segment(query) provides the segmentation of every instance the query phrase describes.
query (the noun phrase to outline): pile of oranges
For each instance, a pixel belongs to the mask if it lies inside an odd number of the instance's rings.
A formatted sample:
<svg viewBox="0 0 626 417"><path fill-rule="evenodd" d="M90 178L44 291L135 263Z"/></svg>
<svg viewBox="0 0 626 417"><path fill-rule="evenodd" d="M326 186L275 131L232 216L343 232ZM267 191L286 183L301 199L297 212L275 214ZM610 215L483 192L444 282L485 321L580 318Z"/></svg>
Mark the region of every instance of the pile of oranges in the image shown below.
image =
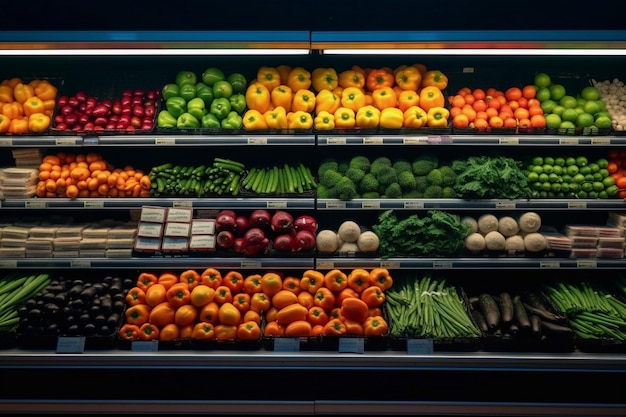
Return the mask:
<svg viewBox="0 0 626 417"><path fill-rule="evenodd" d="M42 198L64 197L72 199L81 198L128 197L150 197L151 182L149 176L142 171L129 165L122 168L116 168L103 159L101 155L96 153L77 154L61 152L44 156L39 167L39 178L36 195Z"/></svg>
<svg viewBox="0 0 626 417"><path fill-rule="evenodd" d="M523 87L513 87L503 90L492 87L486 89L465 87L458 90L456 94L448 96L453 128L473 128L479 130L489 130L493 128L506 128L521 129L544 128L546 124L545 117L539 101L536 97L536 89L534 85L527 85Z"/></svg>

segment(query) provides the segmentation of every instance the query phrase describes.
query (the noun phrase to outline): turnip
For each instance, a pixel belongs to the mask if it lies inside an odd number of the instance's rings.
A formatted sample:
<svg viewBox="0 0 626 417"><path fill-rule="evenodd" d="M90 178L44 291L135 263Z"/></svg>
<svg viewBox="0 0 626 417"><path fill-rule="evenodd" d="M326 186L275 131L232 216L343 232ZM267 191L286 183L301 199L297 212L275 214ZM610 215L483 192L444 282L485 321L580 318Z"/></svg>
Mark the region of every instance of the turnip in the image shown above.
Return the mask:
<svg viewBox="0 0 626 417"><path fill-rule="evenodd" d="M316 238L316 245L319 252L325 253L329 253L337 251L339 244L339 240L336 232L329 229L325 229L318 232Z"/></svg>
<svg viewBox="0 0 626 417"><path fill-rule="evenodd" d="M487 233L484 237L486 245L486 250L496 251L500 251L505 249L505 237L501 233L496 230Z"/></svg>
<svg viewBox="0 0 626 417"><path fill-rule="evenodd" d="M486 248L486 244L484 236L478 232L474 232L467 236L464 241L464 245L466 249L472 252L480 252Z"/></svg>
<svg viewBox="0 0 626 417"><path fill-rule="evenodd" d="M495 215L491 214L482 214L478 219L477 223L478 227L478 231L484 235L492 231L498 231L498 219Z"/></svg>
<svg viewBox="0 0 626 417"><path fill-rule="evenodd" d="M344 242L355 243L361 233L360 226L354 221L348 220L343 222L340 226L338 230L338 235L340 239Z"/></svg>

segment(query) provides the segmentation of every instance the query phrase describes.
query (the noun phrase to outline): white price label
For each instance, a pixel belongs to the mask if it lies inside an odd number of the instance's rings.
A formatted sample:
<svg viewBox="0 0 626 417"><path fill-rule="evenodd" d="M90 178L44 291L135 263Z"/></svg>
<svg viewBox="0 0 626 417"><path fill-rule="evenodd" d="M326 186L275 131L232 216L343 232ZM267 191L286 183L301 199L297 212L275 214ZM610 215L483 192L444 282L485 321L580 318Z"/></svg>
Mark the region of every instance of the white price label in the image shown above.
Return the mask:
<svg viewBox="0 0 626 417"><path fill-rule="evenodd" d="M101 201L95 200L97 201L85 200L83 203L83 207L86 208L103 208L104 206L104 202L100 200Z"/></svg>
<svg viewBox="0 0 626 417"><path fill-rule="evenodd" d="M424 207L424 202L422 201L405 201L404 204L404 208L411 209L423 209Z"/></svg>
<svg viewBox="0 0 626 417"><path fill-rule="evenodd" d="M4 138L0 139L0 146L13 146L13 140L11 139Z"/></svg>
<svg viewBox="0 0 626 417"><path fill-rule="evenodd" d="M415 145L428 144L429 142L428 137L424 136L420 136L416 137L404 137L403 140L403 144L408 145Z"/></svg>
<svg viewBox="0 0 626 417"><path fill-rule="evenodd" d="M577 268L585 269L592 268L596 268L597 266L597 261L594 259L589 259L587 260L579 260L576 262L577 266Z"/></svg>
<svg viewBox="0 0 626 417"><path fill-rule="evenodd" d="M610 138L606 137L597 137L591 139L591 144L594 145L610 145Z"/></svg>
<svg viewBox="0 0 626 417"><path fill-rule="evenodd" d="M91 266L91 262L87 260L75 260L70 263L71 268L90 268Z"/></svg>
<svg viewBox="0 0 626 417"><path fill-rule="evenodd" d="M1 260L0 263L0 268L16 268L17 266L17 261L13 260Z"/></svg>
<svg viewBox="0 0 626 417"><path fill-rule="evenodd" d="M26 201L25 204L25 208L44 208L46 207L46 203L43 201Z"/></svg>
<svg viewBox="0 0 626 417"><path fill-rule="evenodd" d="M172 203L172 207L177 208L193 208L193 203L192 201L184 200L177 200Z"/></svg>
<svg viewBox="0 0 626 417"><path fill-rule="evenodd" d="M515 137L504 137L506 138L501 138L499 139L499 143L503 145L515 145L519 144L519 138Z"/></svg>
<svg viewBox="0 0 626 417"><path fill-rule="evenodd" d="M260 261L256 261L246 260L241 262L240 267L243 268L249 269L254 268L261 268L262 264Z"/></svg>
<svg viewBox="0 0 626 417"><path fill-rule="evenodd" d="M80 138L74 137L63 137L59 138L55 138L55 144L61 146L72 146L77 144L79 139Z"/></svg>
<svg viewBox="0 0 626 417"><path fill-rule="evenodd" d="M363 144L383 144L384 140L383 137L364 137L363 140Z"/></svg>
<svg viewBox="0 0 626 417"><path fill-rule="evenodd" d="M449 269L452 268L452 262L448 261L434 261L433 264L433 268L445 269Z"/></svg>
<svg viewBox="0 0 626 417"><path fill-rule="evenodd" d="M379 209L380 207L380 201L364 201L361 206L362 206L363 209Z"/></svg>
<svg viewBox="0 0 626 417"><path fill-rule="evenodd" d="M496 202L495 207L497 209L505 209L507 210L516 208L516 204L513 202Z"/></svg>
<svg viewBox="0 0 626 417"><path fill-rule="evenodd" d="M400 263L395 261L381 261L380 263L380 267L388 269L399 269L400 267Z"/></svg>
<svg viewBox="0 0 626 417"><path fill-rule="evenodd" d="M268 201L266 205L267 208L272 209L283 209L287 208L287 202L285 201Z"/></svg>
<svg viewBox="0 0 626 417"><path fill-rule="evenodd" d="M574 202L568 202L568 208L571 209L586 209L587 207L587 203L583 201L578 201Z"/></svg>
<svg viewBox="0 0 626 417"><path fill-rule="evenodd" d="M559 140L559 144L564 145L578 145L579 143L579 142L578 138L560 138Z"/></svg>
<svg viewBox="0 0 626 417"><path fill-rule="evenodd" d="M327 144L336 144L343 145L347 143L347 138L345 137L328 137L326 140Z"/></svg>
<svg viewBox="0 0 626 417"><path fill-rule="evenodd" d="M247 143L253 145L251 144L263 145L267 144L267 138L265 137L250 137L247 139Z"/></svg>
<svg viewBox="0 0 626 417"><path fill-rule="evenodd" d="M330 209L330 208L335 209L345 209L346 207L346 203L342 201L334 201L332 202L328 202L326 203L326 207Z"/></svg>
<svg viewBox="0 0 626 417"><path fill-rule="evenodd" d="M333 261L325 260L318 260L317 263L317 268L320 269L330 269L328 270L334 269L334 265L335 265Z"/></svg>
<svg viewBox="0 0 626 417"><path fill-rule="evenodd" d="M163 137L159 137L155 139L155 145L175 145L176 141L176 139L175 138Z"/></svg>

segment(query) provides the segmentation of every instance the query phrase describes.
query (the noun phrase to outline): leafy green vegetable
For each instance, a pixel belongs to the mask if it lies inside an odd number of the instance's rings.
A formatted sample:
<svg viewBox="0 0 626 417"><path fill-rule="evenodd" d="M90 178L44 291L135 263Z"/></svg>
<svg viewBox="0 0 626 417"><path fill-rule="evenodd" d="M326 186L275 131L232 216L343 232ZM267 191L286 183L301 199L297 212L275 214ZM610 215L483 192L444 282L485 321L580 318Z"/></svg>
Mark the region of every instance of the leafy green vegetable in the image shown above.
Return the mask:
<svg viewBox="0 0 626 417"><path fill-rule="evenodd" d="M506 199L529 198L532 193L528 182L527 176L523 173L521 161L517 161L509 157L498 156L494 157L484 156L470 156L466 161L453 161L452 168L457 174L454 190L460 198L471 199L491 198Z"/></svg>
<svg viewBox="0 0 626 417"><path fill-rule="evenodd" d="M439 257L457 254L463 249L463 241L471 231L471 227L460 219L458 215L436 210L429 210L423 218L414 213L403 219L398 219L393 210L387 210L379 215L377 224L373 225L372 228L379 238L380 242L379 251L381 258L388 258L394 256L414 257L427 256Z"/></svg>

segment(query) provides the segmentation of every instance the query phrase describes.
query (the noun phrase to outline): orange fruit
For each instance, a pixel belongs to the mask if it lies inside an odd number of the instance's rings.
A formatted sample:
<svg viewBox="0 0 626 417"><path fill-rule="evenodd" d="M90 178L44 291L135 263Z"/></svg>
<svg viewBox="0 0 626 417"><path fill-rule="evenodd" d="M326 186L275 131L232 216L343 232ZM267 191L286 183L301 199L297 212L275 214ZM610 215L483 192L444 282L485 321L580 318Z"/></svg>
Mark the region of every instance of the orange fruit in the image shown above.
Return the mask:
<svg viewBox="0 0 626 417"><path fill-rule="evenodd" d="M450 103L452 107L463 107L466 103L464 96L458 94L453 96L452 95L451 102L452 103Z"/></svg>
<svg viewBox="0 0 626 417"><path fill-rule="evenodd" d="M487 120L489 117L486 111L477 111L475 120L478 119L483 119Z"/></svg>
<svg viewBox="0 0 626 417"><path fill-rule="evenodd" d="M498 90L497 89L493 87L490 87L485 90L486 98L490 97L492 98L496 96L498 92Z"/></svg>
<svg viewBox="0 0 626 417"><path fill-rule="evenodd" d="M465 103L470 105L473 104L476 99L475 98L472 94L468 94L464 96L465 102Z"/></svg>
<svg viewBox="0 0 626 417"><path fill-rule="evenodd" d="M508 117L503 119L504 121L503 127L508 128L515 128L517 125L517 119L516 119L513 117Z"/></svg>
<svg viewBox="0 0 626 417"><path fill-rule="evenodd" d="M476 99L472 105L472 108L477 112L481 111L485 111L487 107L487 103L483 100L485 99Z"/></svg>
<svg viewBox="0 0 626 417"><path fill-rule="evenodd" d="M75 185L68 185L66 189L66 194L70 199L74 199L78 197L79 193L79 190L77 186Z"/></svg>
<svg viewBox="0 0 626 417"><path fill-rule="evenodd" d="M457 115L461 113L462 111L460 107L451 107L450 110L450 115L452 118Z"/></svg>
<svg viewBox="0 0 626 417"><path fill-rule="evenodd" d="M522 97L522 90L518 87L511 87L506 90L505 89L504 95L506 99L510 101L515 100L517 100Z"/></svg>
<svg viewBox="0 0 626 417"><path fill-rule="evenodd" d="M496 108L492 107L488 107L485 111L486 115L487 113L488 118L490 118L498 115L498 111Z"/></svg>
<svg viewBox="0 0 626 417"><path fill-rule="evenodd" d="M518 126L525 128L531 127L531 123L529 118L522 118L524 119L519 119L518 124Z"/></svg>
<svg viewBox="0 0 626 417"><path fill-rule="evenodd" d="M489 127L489 123L487 119L479 118L478 118L474 120L473 124L474 128L479 129L486 129Z"/></svg>
<svg viewBox="0 0 626 417"><path fill-rule="evenodd" d="M494 116L489 119L489 125L490 127L499 128L503 127L504 123L504 121L501 117L497 116Z"/></svg>
<svg viewBox="0 0 626 417"><path fill-rule="evenodd" d="M524 97L521 97L521 98L517 100L519 107L528 108L528 99Z"/></svg>
<svg viewBox="0 0 626 417"><path fill-rule="evenodd" d="M476 100L485 100L486 96L486 91L480 88L475 88L472 93L472 94Z"/></svg>
<svg viewBox="0 0 626 417"><path fill-rule="evenodd" d="M522 97L529 99L535 98L536 94L536 89L534 85L527 85L522 88Z"/></svg>
<svg viewBox="0 0 626 417"><path fill-rule="evenodd" d="M540 105L533 105L529 107L528 110L530 116L539 115L543 116L543 110Z"/></svg>
<svg viewBox="0 0 626 417"><path fill-rule="evenodd" d="M530 117L531 125L533 127L545 127L546 125L546 120L544 115L542 115L536 114Z"/></svg>
<svg viewBox="0 0 626 417"><path fill-rule="evenodd" d="M462 110L462 114L465 114L470 122L474 120L476 116L476 112L472 107L470 104L467 104L463 106Z"/></svg>
<svg viewBox="0 0 626 417"><path fill-rule="evenodd" d="M463 113L456 115L452 120L452 125L457 128L467 128L469 125L470 121L467 115Z"/></svg>
<svg viewBox="0 0 626 417"><path fill-rule="evenodd" d="M520 107L516 109L515 108L514 115L517 120L528 119L530 116L529 112L526 108Z"/></svg>
<svg viewBox="0 0 626 417"><path fill-rule="evenodd" d="M457 91L457 94L463 96L467 95L472 93L472 90L468 87L463 87Z"/></svg>
<svg viewBox="0 0 626 417"><path fill-rule="evenodd" d="M497 110L501 107L502 103L498 99L494 97L488 101L488 107L493 108Z"/></svg>

